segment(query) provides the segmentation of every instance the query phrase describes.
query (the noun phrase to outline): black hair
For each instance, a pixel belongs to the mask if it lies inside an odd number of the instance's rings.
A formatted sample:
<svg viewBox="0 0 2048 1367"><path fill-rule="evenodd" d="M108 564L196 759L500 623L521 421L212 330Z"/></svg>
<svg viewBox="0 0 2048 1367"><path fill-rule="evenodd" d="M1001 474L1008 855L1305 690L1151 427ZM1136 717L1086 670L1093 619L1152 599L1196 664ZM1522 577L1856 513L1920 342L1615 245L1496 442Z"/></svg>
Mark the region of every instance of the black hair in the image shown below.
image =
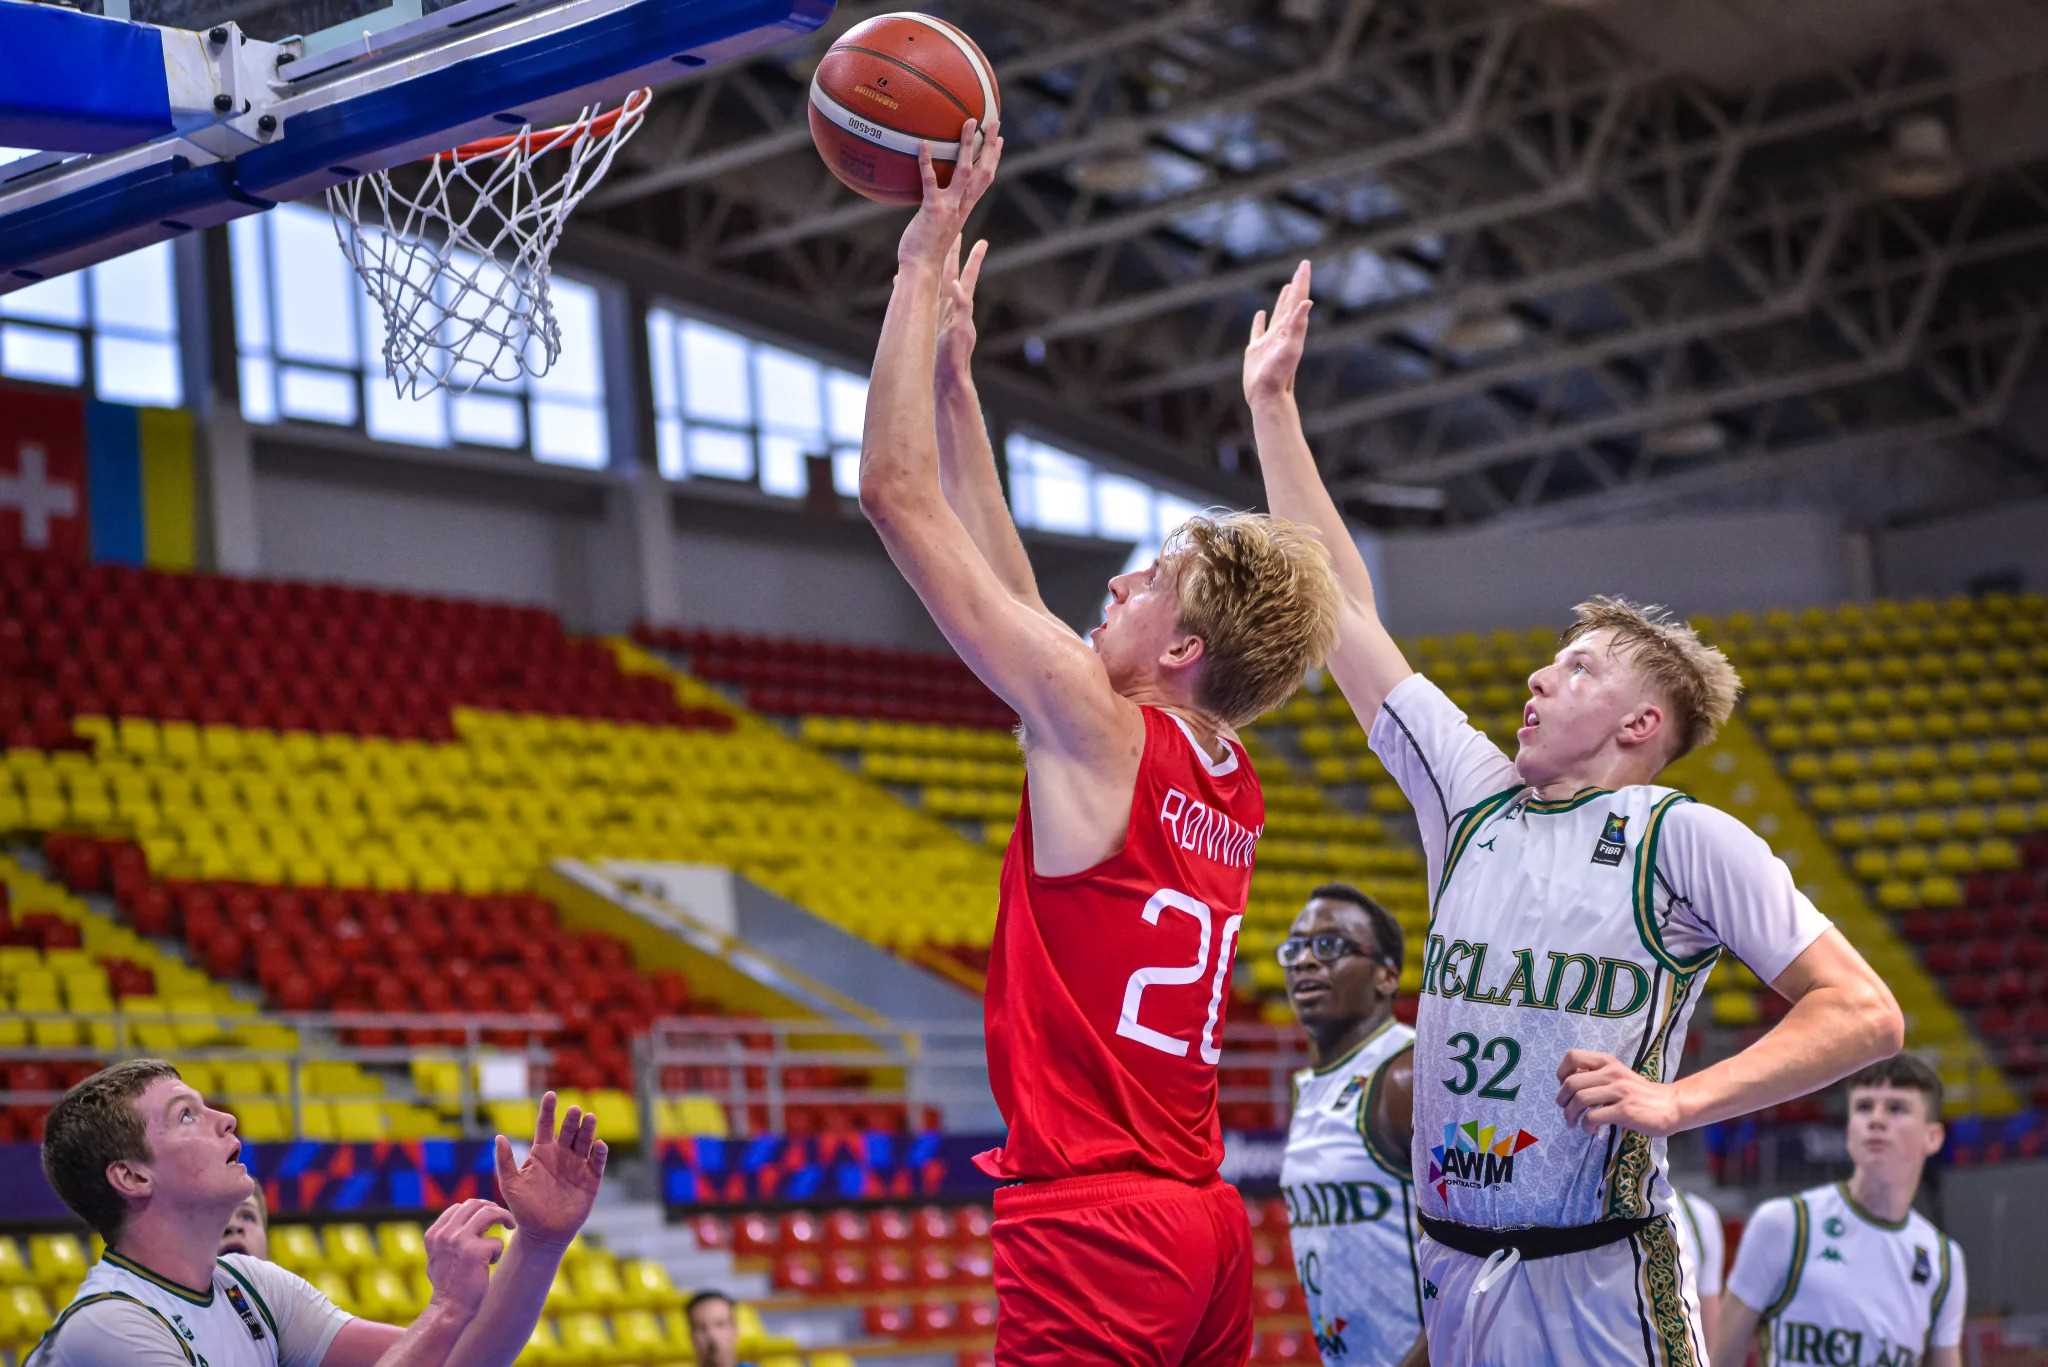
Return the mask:
<svg viewBox="0 0 2048 1367"><path fill-rule="evenodd" d="M1926 1061L1914 1054L1902 1052L1867 1066L1849 1078L1844 1087L1845 1095L1859 1088L1880 1086L1921 1091L1924 1095L1924 1106L1929 1120L1940 1122L1943 1110L1943 1085L1938 1072Z"/></svg>
<svg viewBox="0 0 2048 1367"><path fill-rule="evenodd" d="M732 1297L716 1289L698 1292L687 1301L685 1307L686 1323L700 1305L712 1302L721 1302L731 1307L736 1305Z"/></svg>
<svg viewBox="0 0 2048 1367"><path fill-rule="evenodd" d="M1366 914L1373 927L1375 946L1379 956L1399 973L1404 966L1405 942L1401 926L1392 913L1361 890L1349 884L1332 882L1317 886L1309 895L1308 901L1324 899L1344 902L1357 906Z"/></svg>

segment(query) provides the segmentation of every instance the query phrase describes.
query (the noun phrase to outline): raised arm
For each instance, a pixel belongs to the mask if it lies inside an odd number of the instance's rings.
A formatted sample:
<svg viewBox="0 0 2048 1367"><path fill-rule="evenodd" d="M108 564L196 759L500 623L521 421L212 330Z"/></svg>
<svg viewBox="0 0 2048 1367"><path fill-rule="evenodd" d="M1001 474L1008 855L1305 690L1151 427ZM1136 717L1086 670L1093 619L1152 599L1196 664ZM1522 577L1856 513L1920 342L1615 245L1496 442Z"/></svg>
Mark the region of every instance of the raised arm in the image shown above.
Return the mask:
<svg viewBox="0 0 2048 1367"><path fill-rule="evenodd" d="M987 248L986 240L976 242L963 267L960 258L961 238L955 238L947 257L942 282L939 329L934 374L940 481L947 501L1000 582L1019 602L1049 615L1003 493L992 446L972 372L972 357L977 338L973 314L975 291Z"/></svg>
<svg viewBox="0 0 2048 1367"><path fill-rule="evenodd" d="M1380 619L1370 573L1320 475L1304 431L1294 392L1295 377L1304 350L1310 308L1310 263L1303 261L1276 301L1270 324L1264 310L1255 317L1243 367L1244 390L1250 409L1269 511L1315 528L1328 549L1344 597L1337 644L1327 664L1362 726L1369 730L1388 692L1414 672Z"/></svg>
<svg viewBox="0 0 2048 1367"><path fill-rule="evenodd" d="M1109 752L1143 724L1135 706L1116 695L1098 658L1085 642L1047 614L1017 599L978 549L941 488L932 370L946 257L972 207L990 185L1003 142L998 135L980 141L971 120L962 128L961 153L947 188L938 187L927 147L920 149L924 201L899 241L897 272L871 375L860 465L860 504L893 560L950 643L977 676L1021 715L1038 745L1081 757Z"/></svg>

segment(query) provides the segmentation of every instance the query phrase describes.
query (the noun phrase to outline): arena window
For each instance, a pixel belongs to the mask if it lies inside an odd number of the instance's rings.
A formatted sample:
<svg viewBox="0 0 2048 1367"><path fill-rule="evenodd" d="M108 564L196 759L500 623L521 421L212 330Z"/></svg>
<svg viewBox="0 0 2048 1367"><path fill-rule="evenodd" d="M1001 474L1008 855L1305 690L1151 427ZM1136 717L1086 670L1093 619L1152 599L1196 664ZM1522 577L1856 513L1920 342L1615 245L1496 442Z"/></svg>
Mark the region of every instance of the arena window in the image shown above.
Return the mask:
<svg viewBox="0 0 2048 1367"><path fill-rule="evenodd" d="M1135 543L1128 569L1148 564L1156 556L1165 534L1198 510L1200 506L1026 434L1013 431L1005 443L1013 516L1020 527Z"/></svg>
<svg viewBox="0 0 2048 1367"><path fill-rule="evenodd" d="M857 492L858 454L866 397L866 378L713 324L656 307L647 315L650 365L655 401L659 469L670 479L709 478L752 483L771 495L794 498L807 492L806 456L831 455L835 490L849 498Z"/></svg>
<svg viewBox="0 0 2048 1367"><path fill-rule="evenodd" d="M176 338L178 327L171 246L159 243L76 272L52 278L0 297L0 374L24 380L85 388L101 399L137 405L178 406L184 396Z"/></svg>
<svg viewBox="0 0 2048 1367"><path fill-rule="evenodd" d="M527 453L544 462L598 468L610 459L604 408L602 328L596 287L556 272L550 283L563 343L562 354L546 376L503 381L487 376L470 392L439 392L418 400L399 397L385 373L381 318L339 249L326 212L288 203L269 213L237 220L230 226L243 412L252 421L302 420L356 427L378 440L437 447L467 445Z"/></svg>

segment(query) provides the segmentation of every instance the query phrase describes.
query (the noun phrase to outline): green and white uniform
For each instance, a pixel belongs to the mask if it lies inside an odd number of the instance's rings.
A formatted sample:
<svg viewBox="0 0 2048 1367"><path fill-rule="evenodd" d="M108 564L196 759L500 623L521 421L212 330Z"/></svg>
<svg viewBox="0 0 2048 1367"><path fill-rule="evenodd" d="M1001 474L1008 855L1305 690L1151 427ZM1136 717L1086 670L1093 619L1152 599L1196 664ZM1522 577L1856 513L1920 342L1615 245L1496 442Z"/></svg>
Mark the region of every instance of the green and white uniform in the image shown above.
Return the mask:
<svg viewBox="0 0 2048 1367"><path fill-rule="evenodd" d="M1725 1235L1719 1212L1703 1198L1691 1192L1680 1190L1674 1212L1674 1228L1681 1256L1692 1273L1698 1297L1703 1301L1723 1294L1725 1274Z"/></svg>
<svg viewBox="0 0 2048 1367"><path fill-rule="evenodd" d="M1599 1247L1494 1268L1425 1236L1420 1250L1432 1363L1704 1362L1692 1293L1667 1216L1673 1208L1663 1142L1608 1126L1593 1134L1564 1126L1555 1073L1568 1049L1607 1052L1659 1082L1676 1075L1689 1019L1725 946L1769 982L1829 926L1765 843L1732 817L1660 785L1585 790L1566 800L1539 801L1504 754L1431 681L1416 674L1389 693L1369 741L1416 810L1433 893L1416 1030L1413 1164L1421 1215L1484 1231L1560 1229L1653 1218L1642 1230Z"/></svg>
<svg viewBox="0 0 2048 1367"><path fill-rule="evenodd" d="M73 1299L32 1352L23 1367L319 1367L335 1335L351 1318L311 1284L271 1262L233 1253L216 1261L212 1279L203 1296L109 1250L87 1275Z"/></svg>
<svg viewBox="0 0 2048 1367"><path fill-rule="evenodd" d="M1763 1203L1745 1228L1728 1285L1729 1291L1761 1316L1758 1337L1762 1364L1823 1364L1827 1367L1918 1367L1932 1348L1960 1345L1967 1297L1962 1249L1915 1210L1898 1222L1885 1221L1860 1207L1840 1183Z"/></svg>
<svg viewBox="0 0 2048 1367"><path fill-rule="evenodd" d="M1418 1236L1408 1154L1384 1151L1371 1137L1369 1124L1387 1068L1413 1041L1414 1031L1390 1019L1349 1053L1321 1068L1302 1069L1293 1076L1293 1105L1281 1179L1289 1216L1291 1248L1322 1360L1331 1367L1393 1367L1420 1332L1421 1286L1415 1251Z"/></svg>

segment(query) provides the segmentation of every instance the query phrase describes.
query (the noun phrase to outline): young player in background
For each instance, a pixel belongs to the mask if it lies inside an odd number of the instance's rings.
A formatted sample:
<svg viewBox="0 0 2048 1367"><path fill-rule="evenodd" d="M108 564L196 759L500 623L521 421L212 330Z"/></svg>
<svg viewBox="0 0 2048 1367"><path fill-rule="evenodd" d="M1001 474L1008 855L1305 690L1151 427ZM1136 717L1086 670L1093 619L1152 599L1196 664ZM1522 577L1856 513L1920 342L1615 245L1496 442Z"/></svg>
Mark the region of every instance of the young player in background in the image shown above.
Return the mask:
<svg viewBox="0 0 2048 1367"><path fill-rule="evenodd" d="M1675 1233L1682 1261L1691 1271L1697 1295L1702 1335L1709 1344L1715 1342L1724 1287L1726 1258L1724 1230L1720 1215L1713 1205L1695 1193L1676 1189L1673 1207Z"/></svg>
<svg viewBox="0 0 2048 1367"><path fill-rule="evenodd" d="M230 1217L216 1254L223 1257L231 1253L241 1253L267 1261L269 1257L267 1205L260 1186L252 1184L250 1193L236 1208Z"/></svg>
<svg viewBox="0 0 2048 1367"><path fill-rule="evenodd" d="M1291 1249L1316 1341L1326 1367L1394 1367L1417 1347L1421 1331L1421 1282L1414 1247L1419 1236L1410 1168L1413 1032L1391 1014L1401 979L1404 947L1401 927L1389 912L1353 886L1330 883L1314 890L1279 947L1290 1003L1309 1038L1311 1066L1296 1073L1281 1184L1289 1215Z"/></svg>
<svg viewBox="0 0 2048 1367"><path fill-rule="evenodd" d="M218 1256L223 1226L253 1190L232 1115L210 1108L167 1062L132 1059L109 1067L71 1088L47 1116L41 1163L56 1194L106 1240L107 1251L27 1359L38 1367L508 1367L525 1347L566 1248L589 1214L602 1177L606 1146L595 1139L595 1119L570 1106L559 1135L554 1130L555 1095L542 1101L534 1144L524 1162L515 1164L508 1141L498 1137L498 1181L506 1206L470 1199L446 1210L425 1235L433 1297L413 1325L406 1329L349 1316L302 1278L246 1252ZM508 1246L488 1232L499 1225L515 1230Z"/></svg>
<svg viewBox="0 0 2048 1367"><path fill-rule="evenodd" d="M1368 568L1323 485L1292 394L1311 309L1306 261L1267 317L1255 319L1242 373L1270 506L1321 530L1344 590L1332 675L1417 814L1433 897L1415 1040L1414 1170L1424 1234L1419 1256L1430 1361L1440 1367L1485 1363L1698 1363L1707 1350L1672 1230L1664 1137L1805 1094L1899 1048L1903 1020L1888 988L1793 883L1789 868L1736 819L1653 782L1665 766L1709 740L1731 710L1740 684L1727 660L1682 624L1610 597L1581 603L1554 659L1531 675L1517 757L1510 761L1433 682L1413 671L1379 617ZM1692 1011L1725 945L1793 1004L1777 1026L1742 1052L1672 1083ZM1527 552L1598 560L1597 532Z"/></svg>
<svg viewBox="0 0 2048 1367"><path fill-rule="evenodd" d="M1021 716L1026 780L1015 834L1005 857L985 1007L991 1086L1009 1130L1003 1147L977 1159L998 1180L994 1235L998 1360L1008 1364L1242 1364L1252 1333L1250 1232L1241 1199L1217 1176L1222 1155L1216 1076L1224 1003L1264 811L1257 778L1234 729L1289 697L1328 648L1335 622L1328 556L1304 528L1249 514L1197 517L1174 533L1155 565L1111 579L1105 619L1084 641L1047 611L1001 497L985 433L952 384L943 426L935 381L943 301L961 303L952 269L965 219L992 179L1002 140L967 124L949 186L940 190L924 153L923 204L898 243L898 270L870 381L860 474L860 503L894 561L964 662Z"/></svg>
<svg viewBox="0 0 2048 1367"><path fill-rule="evenodd" d="M1731 1274L1713 1357L1725 1367L1742 1367L1754 1335L1763 1365L1814 1363L1838 1367L1958 1367L1967 1296L1962 1249L1913 1208L1926 1161L1943 1146L1942 1085L1935 1070L1915 1056L1902 1054L1861 1071L1846 1084L1851 1178L1762 1204L1745 1227Z"/></svg>

